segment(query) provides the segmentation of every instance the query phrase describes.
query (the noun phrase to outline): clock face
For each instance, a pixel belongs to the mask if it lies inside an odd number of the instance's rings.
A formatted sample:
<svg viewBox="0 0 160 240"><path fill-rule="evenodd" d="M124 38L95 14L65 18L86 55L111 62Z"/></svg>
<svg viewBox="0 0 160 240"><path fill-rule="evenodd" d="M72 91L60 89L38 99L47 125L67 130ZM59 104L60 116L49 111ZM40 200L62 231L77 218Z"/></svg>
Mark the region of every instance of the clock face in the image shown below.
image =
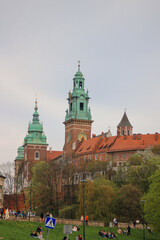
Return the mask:
<svg viewBox="0 0 160 240"><path fill-rule="evenodd" d="M78 135L78 140L81 141L82 139L83 137L85 141L87 138L86 134L84 132L80 132Z"/></svg>
<svg viewBox="0 0 160 240"><path fill-rule="evenodd" d="M67 135L67 143L69 143L71 139L71 134L69 132Z"/></svg>

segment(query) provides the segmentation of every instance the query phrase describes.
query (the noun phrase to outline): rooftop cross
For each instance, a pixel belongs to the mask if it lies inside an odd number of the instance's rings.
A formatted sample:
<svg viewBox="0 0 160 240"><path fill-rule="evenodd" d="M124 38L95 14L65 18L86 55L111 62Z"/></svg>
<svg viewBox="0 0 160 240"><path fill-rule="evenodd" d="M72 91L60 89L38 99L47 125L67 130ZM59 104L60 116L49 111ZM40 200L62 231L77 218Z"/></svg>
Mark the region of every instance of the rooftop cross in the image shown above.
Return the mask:
<svg viewBox="0 0 160 240"><path fill-rule="evenodd" d="M80 61L78 61L78 71L80 71Z"/></svg>

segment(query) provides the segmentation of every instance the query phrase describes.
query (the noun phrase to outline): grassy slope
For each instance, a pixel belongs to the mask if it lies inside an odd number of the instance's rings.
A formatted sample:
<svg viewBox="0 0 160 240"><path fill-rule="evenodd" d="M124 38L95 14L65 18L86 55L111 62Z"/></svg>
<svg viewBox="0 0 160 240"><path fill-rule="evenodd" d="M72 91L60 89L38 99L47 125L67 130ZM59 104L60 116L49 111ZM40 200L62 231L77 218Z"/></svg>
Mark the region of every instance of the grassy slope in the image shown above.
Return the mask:
<svg viewBox="0 0 160 240"><path fill-rule="evenodd" d="M32 240L37 238L30 237L30 233L37 228L38 224L39 223L31 222L21 222L7 221L1 220L0 223L0 237L4 237L5 240ZM54 230L50 230L49 236L48 240L63 240L64 235L63 232L63 225L59 225L57 224ZM133 240L139 240L143 239L143 234L142 230L137 230L131 229L131 236L121 235L119 234L117 235L118 239L123 240L128 240L126 239ZM86 229L86 240L94 240L99 239L104 240L104 238L99 238L98 233L101 228L99 227L91 227L87 226ZM146 234L146 240L159 240L160 236L158 236L154 234ZM82 234L83 236L83 229L81 226L80 232L74 232L69 236L70 240L75 240L75 238L78 234ZM44 232L43 236L46 240L47 233L47 229L44 226L44 224L40 224L42 227ZM112 229L106 228L102 228L104 229L115 232L116 233L117 232L117 228L110 228Z"/></svg>

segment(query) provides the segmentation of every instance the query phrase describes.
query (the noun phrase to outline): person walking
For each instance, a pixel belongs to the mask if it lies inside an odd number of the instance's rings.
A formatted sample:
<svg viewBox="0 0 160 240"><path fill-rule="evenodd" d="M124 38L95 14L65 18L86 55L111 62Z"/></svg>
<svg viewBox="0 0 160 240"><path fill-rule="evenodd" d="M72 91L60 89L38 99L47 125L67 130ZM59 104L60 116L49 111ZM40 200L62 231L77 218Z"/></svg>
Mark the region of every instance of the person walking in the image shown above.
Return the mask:
<svg viewBox="0 0 160 240"><path fill-rule="evenodd" d="M88 224L88 216L86 214L85 219L86 227Z"/></svg>

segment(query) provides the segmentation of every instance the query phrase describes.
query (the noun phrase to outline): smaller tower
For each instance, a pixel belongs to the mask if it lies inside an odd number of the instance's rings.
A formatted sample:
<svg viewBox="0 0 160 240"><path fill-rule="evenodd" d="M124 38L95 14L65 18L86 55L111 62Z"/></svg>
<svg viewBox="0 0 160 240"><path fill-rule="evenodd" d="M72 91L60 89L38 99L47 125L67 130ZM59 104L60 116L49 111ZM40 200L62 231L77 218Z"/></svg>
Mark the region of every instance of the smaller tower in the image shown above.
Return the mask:
<svg viewBox="0 0 160 240"><path fill-rule="evenodd" d="M128 119L126 112L126 109L124 113L124 114L120 122L117 127L117 135L123 136L132 135L133 128L131 124Z"/></svg>
<svg viewBox="0 0 160 240"><path fill-rule="evenodd" d="M0 208L1 208L5 207L3 205L3 199L4 199L3 195L4 181L6 177L0 172Z"/></svg>
<svg viewBox="0 0 160 240"><path fill-rule="evenodd" d="M29 181L31 180L31 170L34 164L35 164L40 161L46 161L47 157L47 146L46 137L43 131L43 124L39 122L39 117L37 104L37 100L36 98L34 111L33 118L32 122L29 123L28 129L28 133L24 139L24 186L27 186Z"/></svg>
<svg viewBox="0 0 160 240"><path fill-rule="evenodd" d="M17 193L21 191L22 189L22 185L23 185L22 181L23 177L24 165L24 147L22 146L21 145L18 149L17 154L18 152L18 154L15 160L15 170L14 185L14 192Z"/></svg>

